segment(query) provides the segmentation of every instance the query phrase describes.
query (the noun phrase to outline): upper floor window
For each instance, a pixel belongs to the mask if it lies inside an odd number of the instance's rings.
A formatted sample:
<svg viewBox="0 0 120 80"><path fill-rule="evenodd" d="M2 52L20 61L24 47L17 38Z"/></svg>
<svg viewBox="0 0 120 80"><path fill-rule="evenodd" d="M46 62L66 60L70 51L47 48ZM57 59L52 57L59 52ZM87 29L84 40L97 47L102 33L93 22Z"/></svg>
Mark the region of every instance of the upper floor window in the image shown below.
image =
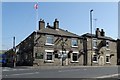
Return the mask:
<svg viewBox="0 0 120 80"><path fill-rule="evenodd" d="M72 39L71 43L72 45L72 47L78 47L78 40L76 39Z"/></svg>
<svg viewBox="0 0 120 80"><path fill-rule="evenodd" d="M107 39L106 43L106 47L109 48L109 41Z"/></svg>
<svg viewBox="0 0 120 80"><path fill-rule="evenodd" d="M97 47L97 39L93 39L93 49L96 49Z"/></svg>
<svg viewBox="0 0 120 80"><path fill-rule="evenodd" d="M54 36L52 35L47 35L46 38L46 45L53 45Z"/></svg>

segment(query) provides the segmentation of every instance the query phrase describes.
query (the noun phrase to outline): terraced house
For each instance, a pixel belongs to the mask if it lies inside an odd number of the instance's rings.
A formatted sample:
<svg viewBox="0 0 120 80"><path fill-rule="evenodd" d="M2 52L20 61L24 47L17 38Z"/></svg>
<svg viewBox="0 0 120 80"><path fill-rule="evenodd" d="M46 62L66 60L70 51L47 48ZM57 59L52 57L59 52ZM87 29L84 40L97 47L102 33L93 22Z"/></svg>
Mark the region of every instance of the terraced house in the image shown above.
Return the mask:
<svg viewBox="0 0 120 80"><path fill-rule="evenodd" d="M84 56L83 54L84 50L83 45L83 38L75 34L68 31L69 30L64 30L59 27L59 22L56 18L53 24L53 26L50 26L48 22L46 27L45 28L45 24L44 20L41 19L39 22L39 30L36 32L34 32L18 45L16 49L17 51L17 64L24 64L35 65L35 64L39 66L44 65L83 65L85 64L84 60Z"/></svg>
<svg viewBox="0 0 120 80"><path fill-rule="evenodd" d="M110 65L116 65L117 63L117 49L116 40L115 40L110 37L105 36L105 33L103 29L99 30L99 28L97 28L95 34L86 33L81 36L75 34L68 31L69 30L64 30L59 27L59 22L56 18L53 24L53 26L49 25L49 23L48 22L46 27L45 24L44 20L40 19L39 24L39 30L35 31L31 34L24 40L19 44L16 46L17 58L17 65L34 65L43 66L48 65L54 66L52 65L60 66L64 65L62 66L77 65L75 66L89 65L93 66L95 65L99 66Z"/></svg>
<svg viewBox="0 0 120 80"><path fill-rule="evenodd" d="M108 65L117 65L117 41L113 39L110 37L105 36L105 33L103 29L102 28L100 32L99 28L97 28L95 32L95 34L93 34L87 33L82 35L82 37L84 37L86 41L85 42L84 44L87 45L83 48L85 48L85 52L87 55L87 65L95 65L99 66Z"/></svg>

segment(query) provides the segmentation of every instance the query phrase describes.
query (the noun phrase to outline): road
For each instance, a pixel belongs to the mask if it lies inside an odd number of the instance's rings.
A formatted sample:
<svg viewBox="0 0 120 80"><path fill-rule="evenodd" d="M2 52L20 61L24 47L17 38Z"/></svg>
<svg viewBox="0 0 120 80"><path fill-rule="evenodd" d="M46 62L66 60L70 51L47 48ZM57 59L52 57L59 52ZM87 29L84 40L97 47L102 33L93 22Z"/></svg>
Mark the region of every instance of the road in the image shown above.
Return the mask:
<svg viewBox="0 0 120 80"><path fill-rule="evenodd" d="M28 67L12 68L3 68L2 71L2 77L5 78L113 78L111 77L116 78L118 77L118 67L114 66L112 67L60 67L54 68L46 67L40 68Z"/></svg>

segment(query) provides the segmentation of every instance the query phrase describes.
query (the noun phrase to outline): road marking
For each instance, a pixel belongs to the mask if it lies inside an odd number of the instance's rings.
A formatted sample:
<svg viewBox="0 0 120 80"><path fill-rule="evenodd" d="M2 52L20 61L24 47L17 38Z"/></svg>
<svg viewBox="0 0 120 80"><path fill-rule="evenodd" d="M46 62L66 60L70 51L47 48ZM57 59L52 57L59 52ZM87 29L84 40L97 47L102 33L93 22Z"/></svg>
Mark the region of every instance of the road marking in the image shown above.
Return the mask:
<svg viewBox="0 0 120 80"><path fill-rule="evenodd" d="M120 74L111 74L113 75L108 75L97 77L95 78L107 78L114 77L120 75Z"/></svg>
<svg viewBox="0 0 120 80"><path fill-rule="evenodd" d="M15 71L26 70L31 70L29 69L2 69L2 71Z"/></svg>
<svg viewBox="0 0 120 80"><path fill-rule="evenodd" d="M6 69L3 69L5 70L1 70L4 71L10 71Z"/></svg>
<svg viewBox="0 0 120 80"><path fill-rule="evenodd" d="M57 72L66 72L75 71L84 70L88 70L86 69L72 69L68 70L60 70Z"/></svg>
<svg viewBox="0 0 120 80"><path fill-rule="evenodd" d="M36 72L32 73L25 73L17 74L5 75L8 76L13 76L24 75L36 74L40 73L39 72Z"/></svg>

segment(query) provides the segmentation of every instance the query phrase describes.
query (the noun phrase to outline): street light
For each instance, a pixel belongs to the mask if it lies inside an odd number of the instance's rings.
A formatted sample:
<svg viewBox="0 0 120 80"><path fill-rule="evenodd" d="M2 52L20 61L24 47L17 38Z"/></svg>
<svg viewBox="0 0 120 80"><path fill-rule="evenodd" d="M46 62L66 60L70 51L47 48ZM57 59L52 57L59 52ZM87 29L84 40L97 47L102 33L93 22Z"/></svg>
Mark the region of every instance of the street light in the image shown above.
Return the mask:
<svg viewBox="0 0 120 80"><path fill-rule="evenodd" d="M91 9L90 12L90 25L91 37L91 67L92 65L92 15L93 9Z"/></svg>

